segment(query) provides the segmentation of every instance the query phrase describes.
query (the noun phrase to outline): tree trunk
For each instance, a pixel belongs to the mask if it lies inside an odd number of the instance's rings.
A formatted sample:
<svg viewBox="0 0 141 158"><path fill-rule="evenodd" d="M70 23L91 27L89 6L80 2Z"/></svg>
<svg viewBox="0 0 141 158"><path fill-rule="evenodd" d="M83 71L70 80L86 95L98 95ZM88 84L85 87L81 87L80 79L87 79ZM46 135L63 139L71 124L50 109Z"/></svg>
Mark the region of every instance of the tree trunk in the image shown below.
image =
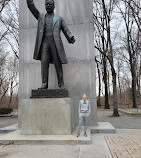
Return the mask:
<svg viewBox="0 0 141 158"><path fill-rule="evenodd" d="M132 78L132 96L133 106L131 107L136 108L137 108L136 99L136 75L134 66L132 64L131 68Z"/></svg>
<svg viewBox="0 0 141 158"><path fill-rule="evenodd" d="M112 74L113 86L113 116L115 117L119 117L120 116L118 112L117 96L117 92L116 79L116 72L114 66L113 55L113 51L111 39L111 35L110 24L110 19L108 16L108 20L107 33L107 37L109 44L110 51L109 54L109 60L111 67Z"/></svg>
<svg viewBox="0 0 141 158"><path fill-rule="evenodd" d="M105 88L105 109L110 109L109 104L109 100L108 91L107 78L107 70L106 65L107 67L106 61L106 57L103 57L103 62L104 72L103 77Z"/></svg>
<svg viewBox="0 0 141 158"><path fill-rule="evenodd" d="M11 90L10 95L10 97L8 107L10 107L12 100L13 94L13 90Z"/></svg>
<svg viewBox="0 0 141 158"><path fill-rule="evenodd" d="M140 56L140 64L138 73L137 77L137 81L135 82L137 82L138 94L141 95L141 54Z"/></svg>
<svg viewBox="0 0 141 158"><path fill-rule="evenodd" d="M115 117L119 117L120 116L118 112L117 98L117 93L116 80L116 74L115 70L112 70L113 84L113 104L114 102L113 109L113 116Z"/></svg>
<svg viewBox="0 0 141 158"><path fill-rule="evenodd" d="M97 66L98 75L99 83L99 93L97 102L97 106L101 106L100 93L101 95L101 78L99 66L97 59L95 57L95 59Z"/></svg>

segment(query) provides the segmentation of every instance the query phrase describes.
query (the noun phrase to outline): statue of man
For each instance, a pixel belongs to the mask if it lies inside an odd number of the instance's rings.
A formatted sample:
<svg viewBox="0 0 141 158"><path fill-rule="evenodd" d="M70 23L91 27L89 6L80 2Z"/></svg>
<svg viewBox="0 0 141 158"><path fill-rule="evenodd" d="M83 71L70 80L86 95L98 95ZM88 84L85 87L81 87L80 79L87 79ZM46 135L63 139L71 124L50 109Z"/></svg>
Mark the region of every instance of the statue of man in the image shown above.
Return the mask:
<svg viewBox="0 0 141 158"><path fill-rule="evenodd" d="M37 9L34 4L33 0L27 0L27 3L28 7L34 16L38 21L38 24L36 42L35 47L34 54L33 58L36 60L41 60L41 71L42 81L42 85L40 89L47 89L48 87L49 66L50 63L54 63L56 70L58 81L58 86L62 89L64 89L64 85L63 74L62 64L66 64L67 60L65 52L62 41L60 35L60 31L62 31L67 39L69 43L73 44L75 42L75 38L72 35L64 21L62 17L58 17L54 15L54 11L55 5L54 0L45 0L45 5L47 13L45 14L41 14Z"/></svg>

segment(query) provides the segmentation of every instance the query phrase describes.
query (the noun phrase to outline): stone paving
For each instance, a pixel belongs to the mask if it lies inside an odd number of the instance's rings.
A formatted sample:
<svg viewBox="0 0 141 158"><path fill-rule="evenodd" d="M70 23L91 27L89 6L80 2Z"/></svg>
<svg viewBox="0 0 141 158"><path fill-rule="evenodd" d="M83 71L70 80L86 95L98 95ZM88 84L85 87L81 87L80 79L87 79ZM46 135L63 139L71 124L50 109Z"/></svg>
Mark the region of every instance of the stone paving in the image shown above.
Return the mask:
<svg viewBox="0 0 141 158"><path fill-rule="evenodd" d="M105 140L103 134L96 134L92 135L92 143L87 145L0 145L0 158L112 158L109 150ZM83 137L82 135L81 137Z"/></svg>
<svg viewBox="0 0 141 158"><path fill-rule="evenodd" d="M105 136L105 139L107 143L113 158L141 158L141 136L123 136L125 137L121 136Z"/></svg>

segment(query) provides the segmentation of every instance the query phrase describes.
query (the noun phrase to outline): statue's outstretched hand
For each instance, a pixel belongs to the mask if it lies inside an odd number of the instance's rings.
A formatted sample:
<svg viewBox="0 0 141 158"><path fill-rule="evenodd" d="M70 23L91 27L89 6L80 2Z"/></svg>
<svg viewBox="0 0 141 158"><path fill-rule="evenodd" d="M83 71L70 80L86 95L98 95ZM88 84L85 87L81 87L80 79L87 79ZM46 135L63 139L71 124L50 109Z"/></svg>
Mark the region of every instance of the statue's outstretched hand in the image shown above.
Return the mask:
<svg viewBox="0 0 141 158"><path fill-rule="evenodd" d="M69 41L69 43L74 44L76 40L75 40L74 36L72 36Z"/></svg>

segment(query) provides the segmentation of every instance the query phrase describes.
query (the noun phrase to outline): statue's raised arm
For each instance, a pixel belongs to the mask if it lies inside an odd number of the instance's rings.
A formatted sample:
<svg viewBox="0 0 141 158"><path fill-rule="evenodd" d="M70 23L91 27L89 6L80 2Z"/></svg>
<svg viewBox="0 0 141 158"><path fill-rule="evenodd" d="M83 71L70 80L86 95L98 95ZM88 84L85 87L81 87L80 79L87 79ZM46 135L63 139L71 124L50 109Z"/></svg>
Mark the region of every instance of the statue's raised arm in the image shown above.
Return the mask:
<svg viewBox="0 0 141 158"><path fill-rule="evenodd" d="M36 19L38 20L39 14L39 12L35 5L33 0L27 0L27 5L29 9Z"/></svg>

